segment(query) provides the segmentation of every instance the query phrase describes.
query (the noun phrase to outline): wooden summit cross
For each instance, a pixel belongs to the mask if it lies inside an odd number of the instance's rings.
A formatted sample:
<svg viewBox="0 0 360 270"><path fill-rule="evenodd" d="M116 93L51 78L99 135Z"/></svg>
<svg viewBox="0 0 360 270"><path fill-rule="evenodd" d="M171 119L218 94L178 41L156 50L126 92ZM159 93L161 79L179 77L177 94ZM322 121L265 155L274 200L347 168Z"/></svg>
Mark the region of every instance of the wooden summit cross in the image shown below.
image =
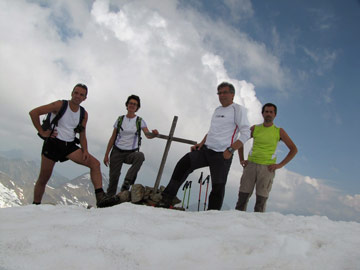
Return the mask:
<svg viewBox="0 0 360 270"><path fill-rule="evenodd" d="M154 193L156 193L158 189L160 182L160 181L164 168L167 157L170 147L172 141L173 141L194 145L198 142L185 139L174 137L173 136L174 132L177 122L178 117L174 116L172 124L169 135L168 136L160 134L156 135L152 133L149 133L152 135L157 138L166 139L167 141L162 159L158 173L154 186Z"/></svg>

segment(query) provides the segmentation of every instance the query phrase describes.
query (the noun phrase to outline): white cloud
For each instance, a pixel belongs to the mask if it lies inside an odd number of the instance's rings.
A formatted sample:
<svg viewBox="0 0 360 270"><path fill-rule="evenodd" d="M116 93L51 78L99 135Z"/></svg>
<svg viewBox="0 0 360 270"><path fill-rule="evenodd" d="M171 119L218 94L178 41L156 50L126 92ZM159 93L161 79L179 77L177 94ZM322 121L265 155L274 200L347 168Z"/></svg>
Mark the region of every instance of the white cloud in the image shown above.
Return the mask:
<svg viewBox="0 0 360 270"><path fill-rule="evenodd" d="M332 68L336 60L338 55L336 51L325 50L319 51L321 50L316 50L314 51L308 48L304 47L302 47L305 53L315 64L314 68L310 69L310 72L315 72L318 76L322 76L324 73Z"/></svg>
<svg viewBox="0 0 360 270"><path fill-rule="evenodd" d="M232 19L236 22L240 21L241 19L245 17L245 18L252 17L254 13L253 9L252 8L252 4L250 0L224 0L224 3L228 8L230 12Z"/></svg>
<svg viewBox="0 0 360 270"><path fill-rule="evenodd" d="M337 19L332 12L328 10L312 8L313 9L309 9L310 16L314 19L313 30L318 31L327 31L333 28L334 24L335 24Z"/></svg>
<svg viewBox="0 0 360 270"><path fill-rule="evenodd" d="M357 211L360 212L360 194L355 194L354 196L348 195L346 195L340 198L340 199L344 204L349 206L349 207L353 208Z"/></svg>

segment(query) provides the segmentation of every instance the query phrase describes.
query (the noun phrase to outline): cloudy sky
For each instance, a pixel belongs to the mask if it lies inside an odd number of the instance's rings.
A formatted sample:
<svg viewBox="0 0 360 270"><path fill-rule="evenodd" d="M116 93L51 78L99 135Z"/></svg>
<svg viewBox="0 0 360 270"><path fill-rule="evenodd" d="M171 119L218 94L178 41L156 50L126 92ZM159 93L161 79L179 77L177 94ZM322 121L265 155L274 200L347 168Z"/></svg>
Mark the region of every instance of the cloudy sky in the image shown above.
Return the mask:
<svg viewBox="0 0 360 270"><path fill-rule="evenodd" d="M299 0L257 1L244 0L202 1L198 0L160 1L151 0L83 1L0 0L0 146L0 151L19 150L26 158L39 159L41 143L27 113L33 108L60 99L69 99L73 85L81 81L89 86L88 98L83 104L89 114L87 134L91 153L101 161L117 115L125 113L125 100L131 93L141 96L142 107L137 114L145 119L150 129L157 128L163 135L168 133L174 115L179 116L175 136L200 141L208 130L212 112L219 104L215 86L223 81L229 81L236 86L236 101L247 108L251 124L261 123L261 104L272 102L278 105L277 125L283 127L297 145L299 152L292 162L278 172L268 205L268 211L309 215L313 214L326 215L332 219L359 220L360 206L360 183L357 171L359 160L360 145L358 141L359 125L356 117L360 92L357 88L360 83L360 29L360 2L356 0L306 1ZM147 159L138 177L138 182L152 185L156 177L165 143L162 139L144 140L142 147ZM225 203L233 209L242 170L235 156L227 187ZM188 151L189 145L172 143L161 184L166 184L178 159ZM87 171L77 165L65 164L57 166L58 172L70 178ZM283 145L279 146L279 159L283 158L288 149ZM200 174L199 169L188 179L196 181ZM109 173L104 166L103 173Z"/></svg>

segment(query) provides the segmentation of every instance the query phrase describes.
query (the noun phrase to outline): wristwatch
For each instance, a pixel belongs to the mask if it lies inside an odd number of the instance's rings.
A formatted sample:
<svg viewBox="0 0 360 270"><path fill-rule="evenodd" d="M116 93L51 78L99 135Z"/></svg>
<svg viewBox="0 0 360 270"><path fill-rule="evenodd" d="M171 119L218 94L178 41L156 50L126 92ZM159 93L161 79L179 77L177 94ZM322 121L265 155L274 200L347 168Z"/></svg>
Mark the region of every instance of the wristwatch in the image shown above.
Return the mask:
<svg viewBox="0 0 360 270"><path fill-rule="evenodd" d="M232 154L234 154L235 150L235 149L230 146L230 147L227 148L226 150L227 150Z"/></svg>

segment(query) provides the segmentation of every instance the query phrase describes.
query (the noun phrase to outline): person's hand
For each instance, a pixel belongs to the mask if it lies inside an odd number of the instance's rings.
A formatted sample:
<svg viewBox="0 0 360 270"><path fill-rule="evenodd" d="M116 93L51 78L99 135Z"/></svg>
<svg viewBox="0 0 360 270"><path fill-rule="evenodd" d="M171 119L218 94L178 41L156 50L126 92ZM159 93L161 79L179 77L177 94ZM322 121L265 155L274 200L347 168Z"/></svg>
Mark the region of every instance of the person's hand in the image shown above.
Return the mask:
<svg viewBox="0 0 360 270"><path fill-rule="evenodd" d="M155 130L152 130L152 132L154 135L158 135L159 133L157 129L153 129Z"/></svg>
<svg viewBox="0 0 360 270"><path fill-rule="evenodd" d="M57 130L55 128L52 134L51 133L51 138L56 138L58 134ZM51 132L51 131L50 130L50 132Z"/></svg>
<svg viewBox="0 0 360 270"><path fill-rule="evenodd" d="M268 166L268 170L272 172L275 172L275 170L280 169L282 166L278 164L272 164Z"/></svg>
<svg viewBox="0 0 360 270"><path fill-rule="evenodd" d="M103 161L106 167L108 167L109 163L109 160L108 155L105 155L104 160Z"/></svg>
<svg viewBox="0 0 360 270"><path fill-rule="evenodd" d="M231 151L225 150L223 153L223 155L224 159L228 160L229 159L234 155L230 152Z"/></svg>
<svg viewBox="0 0 360 270"><path fill-rule="evenodd" d="M248 160L244 160L240 161L241 166L244 168L248 165Z"/></svg>
<svg viewBox="0 0 360 270"><path fill-rule="evenodd" d="M89 157L89 155L88 151L84 150L83 151L82 155L83 161L87 161Z"/></svg>
<svg viewBox="0 0 360 270"><path fill-rule="evenodd" d="M56 138L56 137L58 134L56 130L56 128L52 133L52 130L50 129L46 130L41 130L43 131L39 132L39 135L43 137L44 138L49 138L47 137L55 138Z"/></svg>
<svg viewBox="0 0 360 270"><path fill-rule="evenodd" d="M196 145L191 146L191 151L193 151L200 150L202 146L203 145L198 144L194 144Z"/></svg>

